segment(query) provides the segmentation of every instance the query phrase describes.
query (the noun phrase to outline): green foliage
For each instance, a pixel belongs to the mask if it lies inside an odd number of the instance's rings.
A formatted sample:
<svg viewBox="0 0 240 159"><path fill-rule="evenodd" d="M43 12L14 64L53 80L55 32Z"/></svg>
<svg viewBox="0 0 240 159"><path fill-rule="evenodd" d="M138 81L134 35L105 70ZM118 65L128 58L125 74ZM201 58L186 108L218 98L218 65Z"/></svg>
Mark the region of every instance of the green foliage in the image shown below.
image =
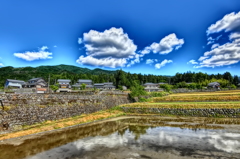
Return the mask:
<svg viewBox="0 0 240 159"><path fill-rule="evenodd" d="M50 85L51 91L52 89L55 93L57 91L59 87L55 85Z"/></svg>
<svg viewBox="0 0 240 159"><path fill-rule="evenodd" d="M187 84L184 80L183 82L180 82L176 84L176 87L179 88L187 88L188 85Z"/></svg>
<svg viewBox="0 0 240 159"><path fill-rule="evenodd" d="M236 85L232 84L230 87L230 88L235 89L237 88Z"/></svg>
<svg viewBox="0 0 240 159"><path fill-rule="evenodd" d="M84 83L82 83L80 87L82 89L80 90L85 90L86 88L86 84Z"/></svg>
<svg viewBox="0 0 240 159"><path fill-rule="evenodd" d="M147 93L144 89L144 87L137 83L139 82L135 81L134 81L132 86L130 88L131 91L130 96L133 97L139 97L145 95L147 95Z"/></svg>
<svg viewBox="0 0 240 159"><path fill-rule="evenodd" d="M168 84L164 84L160 85L160 88L162 88L167 92L169 92L172 88L173 90L173 86Z"/></svg>
<svg viewBox="0 0 240 159"><path fill-rule="evenodd" d="M140 97L139 100L139 102L149 102L151 100L149 99L145 99L147 98Z"/></svg>
<svg viewBox="0 0 240 159"><path fill-rule="evenodd" d="M190 89L197 89L197 84L195 83L190 83L192 84L187 84L187 88Z"/></svg>

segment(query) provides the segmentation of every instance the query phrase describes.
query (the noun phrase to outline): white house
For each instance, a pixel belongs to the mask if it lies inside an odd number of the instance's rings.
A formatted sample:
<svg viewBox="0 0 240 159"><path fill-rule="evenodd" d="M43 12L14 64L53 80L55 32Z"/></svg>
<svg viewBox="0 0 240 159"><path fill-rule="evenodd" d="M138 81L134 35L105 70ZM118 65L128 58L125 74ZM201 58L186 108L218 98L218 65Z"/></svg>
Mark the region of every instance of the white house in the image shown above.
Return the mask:
<svg viewBox="0 0 240 159"><path fill-rule="evenodd" d="M145 83L144 85L143 83L144 89L145 91L150 92L159 91L160 89L159 88L159 84L151 83Z"/></svg>
<svg viewBox="0 0 240 159"><path fill-rule="evenodd" d="M24 84L25 85L26 84L25 81L19 80L7 79L5 83L5 87L4 85L5 88L12 87L18 88L22 88Z"/></svg>
<svg viewBox="0 0 240 159"><path fill-rule="evenodd" d="M67 79L58 79L57 81L59 85L59 90L58 88L57 92L70 92L71 90L71 85L70 84L71 80Z"/></svg>

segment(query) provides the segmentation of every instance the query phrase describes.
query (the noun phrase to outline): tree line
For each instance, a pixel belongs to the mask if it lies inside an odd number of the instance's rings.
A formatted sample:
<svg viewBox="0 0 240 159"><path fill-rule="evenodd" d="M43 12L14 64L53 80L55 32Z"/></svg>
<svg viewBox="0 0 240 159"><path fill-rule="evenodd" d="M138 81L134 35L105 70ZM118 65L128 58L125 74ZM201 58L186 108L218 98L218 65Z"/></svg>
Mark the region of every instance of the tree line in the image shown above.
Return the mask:
<svg viewBox="0 0 240 159"><path fill-rule="evenodd" d="M121 89L123 85L129 88L134 85L134 81L141 85L145 83L165 83L173 85L176 87L181 88L188 87L190 82L193 86L195 85L206 86L210 82L219 82L222 86L226 87L232 85L237 86L240 81L237 75L232 76L230 72L226 72L222 74L210 74L199 72L197 73L189 71L185 73L177 73L173 76L157 75L125 72L122 70L111 71L99 69L90 70L86 68L82 68L74 66L64 65L60 65L56 66L42 66L34 68L32 67L15 68L11 67L4 67L0 68L0 85L4 86L6 79L14 79L27 81L32 78L41 77L47 81L50 75L50 85L57 84L58 79L71 79L71 84L75 84L80 79L91 79L95 83L112 82L116 87Z"/></svg>

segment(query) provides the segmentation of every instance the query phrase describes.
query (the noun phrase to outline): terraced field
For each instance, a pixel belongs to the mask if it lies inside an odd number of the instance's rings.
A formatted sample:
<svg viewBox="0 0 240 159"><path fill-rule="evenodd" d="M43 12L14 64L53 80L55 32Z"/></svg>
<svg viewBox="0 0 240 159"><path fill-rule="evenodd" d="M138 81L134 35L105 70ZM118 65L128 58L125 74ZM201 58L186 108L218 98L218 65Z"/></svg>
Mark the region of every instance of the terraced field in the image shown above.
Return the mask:
<svg viewBox="0 0 240 159"><path fill-rule="evenodd" d="M122 105L123 107L148 108L163 108L184 109L234 109L239 109L240 107L240 90L234 90L230 91L222 91L214 92L184 93L172 94L168 96L160 97L156 97L152 98L149 102L141 103L134 103L130 104Z"/></svg>

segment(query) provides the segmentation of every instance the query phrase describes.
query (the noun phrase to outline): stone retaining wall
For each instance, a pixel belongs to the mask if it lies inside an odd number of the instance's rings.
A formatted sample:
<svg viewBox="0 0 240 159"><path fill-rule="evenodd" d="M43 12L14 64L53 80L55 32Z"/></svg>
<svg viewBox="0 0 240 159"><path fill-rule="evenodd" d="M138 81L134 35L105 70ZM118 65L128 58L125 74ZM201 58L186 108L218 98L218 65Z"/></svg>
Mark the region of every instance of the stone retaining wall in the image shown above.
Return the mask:
<svg viewBox="0 0 240 159"><path fill-rule="evenodd" d="M126 107L122 107L122 109L125 113L129 113L146 114L150 114L169 115L186 116L201 117L225 117L236 118L240 118L240 109L179 109L161 108L138 108Z"/></svg>
<svg viewBox="0 0 240 159"><path fill-rule="evenodd" d="M0 95L6 103L7 99L10 109L0 110L0 130L4 128L1 128L2 123L9 123L10 128L16 125L30 125L36 123L42 122L48 120L56 120L76 116L78 115L92 113L100 110L104 110L118 105L130 103L127 95L122 95L88 96L66 95L36 95L38 94L28 96L22 95L14 95L12 94L5 99Z"/></svg>

